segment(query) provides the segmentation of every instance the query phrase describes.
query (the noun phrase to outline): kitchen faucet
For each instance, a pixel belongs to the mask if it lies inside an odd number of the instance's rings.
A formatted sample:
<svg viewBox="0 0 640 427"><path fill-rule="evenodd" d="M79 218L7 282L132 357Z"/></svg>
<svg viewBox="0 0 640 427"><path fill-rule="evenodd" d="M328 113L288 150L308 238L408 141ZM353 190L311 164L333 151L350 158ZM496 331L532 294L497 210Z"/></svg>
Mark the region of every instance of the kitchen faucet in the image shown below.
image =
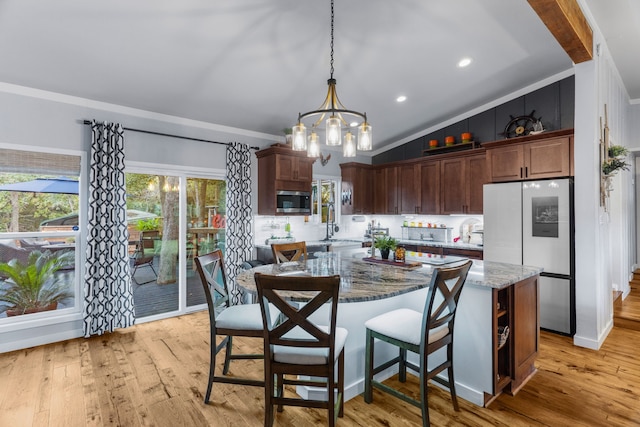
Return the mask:
<svg viewBox="0 0 640 427"><path fill-rule="evenodd" d="M324 240L328 242L334 234L335 222L335 209L334 202L330 201L327 205L327 211L326 232L326 236Z"/></svg>

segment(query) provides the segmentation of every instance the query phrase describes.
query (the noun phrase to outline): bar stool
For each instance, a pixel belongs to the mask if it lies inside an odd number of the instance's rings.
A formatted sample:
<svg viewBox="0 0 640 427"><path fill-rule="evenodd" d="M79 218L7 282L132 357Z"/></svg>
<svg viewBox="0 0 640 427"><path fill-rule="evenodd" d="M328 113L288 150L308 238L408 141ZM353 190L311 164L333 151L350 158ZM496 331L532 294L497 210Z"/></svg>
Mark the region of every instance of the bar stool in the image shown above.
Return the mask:
<svg viewBox="0 0 640 427"><path fill-rule="evenodd" d="M459 410L455 388L453 365L453 344L455 316L459 297L472 262L471 259L460 266L434 269L423 312L402 308L379 315L365 322L366 332L365 363L365 384L364 401L370 404L373 400L373 387L377 388L422 409L423 427L429 426L428 397L428 380L433 380L447 387L450 392L454 409ZM372 376L398 363L399 382L405 382L407 367L420 374L420 401L415 399L381 382L374 380ZM373 363L375 338L399 347L399 355L391 360L374 367ZM428 370L428 356L435 351L446 346L446 360L435 368ZM419 366L407 361L407 350L419 355ZM441 372L446 369L448 374L448 380L436 376Z"/></svg>

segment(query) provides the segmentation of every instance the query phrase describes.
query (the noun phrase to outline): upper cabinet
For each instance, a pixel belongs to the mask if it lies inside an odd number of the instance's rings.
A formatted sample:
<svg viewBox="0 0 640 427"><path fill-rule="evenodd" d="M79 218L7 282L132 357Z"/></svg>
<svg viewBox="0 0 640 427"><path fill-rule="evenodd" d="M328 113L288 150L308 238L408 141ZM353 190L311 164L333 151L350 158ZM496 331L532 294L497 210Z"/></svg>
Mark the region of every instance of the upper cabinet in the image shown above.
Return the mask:
<svg viewBox="0 0 640 427"><path fill-rule="evenodd" d="M292 156L291 154L274 154L273 162L275 165L276 180L285 181L297 181L308 182L312 181L312 169L313 161L307 157Z"/></svg>
<svg viewBox="0 0 640 427"><path fill-rule="evenodd" d="M343 215L364 214L369 214L373 213L373 171L370 165L355 163L340 164L342 181L341 196L341 211Z"/></svg>
<svg viewBox="0 0 640 427"><path fill-rule="evenodd" d="M513 140L498 141L482 145L487 149L487 162L490 182L498 182L528 180L573 176L572 160L573 156L573 130L569 129L520 138Z"/></svg>
<svg viewBox="0 0 640 427"><path fill-rule="evenodd" d="M487 182L486 177L486 162L485 153L468 156L463 156L441 160L441 201L440 214L483 214L483 185Z"/></svg>
<svg viewBox="0 0 640 427"><path fill-rule="evenodd" d="M407 164L384 166L379 166L375 168L374 177L375 188L374 193L374 213L383 214L415 214L419 208L419 177L420 169L417 163L407 163Z"/></svg>
<svg viewBox="0 0 640 427"><path fill-rule="evenodd" d="M282 190L311 192L311 187L314 158L307 157L306 152L293 151L289 146L281 144L275 144L270 147L256 152L258 160L258 215L276 215L276 192Z"/></svg>
<svg viewBox="0 0 640 427"><path fill-rule="evenodd" d="M435 161L424 161L419 164L420 173L419 176L419 200L418 208L416 213L423 214L440 214L440 185L441 180L440 161Z"/></svg>

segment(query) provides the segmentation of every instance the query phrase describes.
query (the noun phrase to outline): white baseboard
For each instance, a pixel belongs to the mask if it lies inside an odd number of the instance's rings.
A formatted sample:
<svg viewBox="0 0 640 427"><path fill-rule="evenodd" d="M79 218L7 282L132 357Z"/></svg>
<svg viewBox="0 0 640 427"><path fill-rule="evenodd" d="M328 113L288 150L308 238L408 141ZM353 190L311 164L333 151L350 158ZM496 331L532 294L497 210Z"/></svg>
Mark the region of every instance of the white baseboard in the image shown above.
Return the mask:
<svg viewBox="0 0 640 427"><path fill-rule="evenodd" d="M598 350L604 342L608 335L611 331L613 327L613 319L610 319L606 327L599 336L597 340L589 338L582 337L576 334L573 340L574 345L594 350Z"/></svg>

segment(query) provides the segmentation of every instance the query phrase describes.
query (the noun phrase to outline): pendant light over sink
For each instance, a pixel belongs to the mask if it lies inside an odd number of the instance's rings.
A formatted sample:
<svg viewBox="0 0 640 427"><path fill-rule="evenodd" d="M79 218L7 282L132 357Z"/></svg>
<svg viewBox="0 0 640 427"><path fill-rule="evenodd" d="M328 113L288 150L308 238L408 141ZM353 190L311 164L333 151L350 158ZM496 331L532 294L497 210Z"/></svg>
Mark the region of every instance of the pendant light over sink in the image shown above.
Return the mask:
<svg viewBox="0 0 640 427"><path fill-rule="evenodd" d="M322 105L316 110L310 111L299 115L297 124L293 127L292 138L292 149L298 151L307 150L309 157L317 157L319 152L317 131L325 118L325 142L327 146L337 146L342 145L342 127L347 129L344 138L343 153L344 157L354 157L356 153L355 135L351 132L351 128L357 128L357 150L368 151L372 149L372 127L367 121L367 114L348 109L339 101L336 90L336 80L333 76L334 72L334 1L331 0L331 32L330 55L330 77L328 81L328 93ZM302 120L316 116L320 116L310 125L311 133L307 143L307 128ZM356 121L348 123L345 117L352 118Z"/></svg>

